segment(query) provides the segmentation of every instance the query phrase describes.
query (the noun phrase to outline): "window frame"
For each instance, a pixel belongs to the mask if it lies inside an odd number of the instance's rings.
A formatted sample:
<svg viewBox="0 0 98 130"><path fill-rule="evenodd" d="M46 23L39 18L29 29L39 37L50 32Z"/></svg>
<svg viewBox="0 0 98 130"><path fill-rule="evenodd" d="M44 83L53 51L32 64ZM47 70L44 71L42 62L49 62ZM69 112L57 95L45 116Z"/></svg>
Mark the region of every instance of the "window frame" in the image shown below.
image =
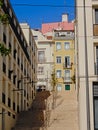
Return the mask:
<svg viewBox="0 0 98 130"><path fill-rule="evenodd" d="M62 84L57 84L57 90L58 92L62 91Z"/></svg>
<svg viewBox="0 0 98 130"><path fill-rule="evenodd" d="M39 66L38 69L37 73L38 71L38 75L43 75L44 73L44 67L43 66Z"/></svg>
<svg viewBox="0 0 98 130"><path fill-rule="evenodd" d="M44 62L45 60L45 51L43 50L39 50L38 53L38 61L40 62Z"/></svg>
<svg viewBox="0 0 98 130"><path fill-rule="evenodd" d="M61 50L61 42L56 42L56 50ZM59 46L59 47L58 48L58 46Z"/></svg>
<svg viewBox="0 0 98 130"><path fill-rule="evenodd" d="M70 42L64 42L64 48L65 50L69 50L70 48Z"/></svg>
<svg viewBox="0 0 98 130"><path fill-rule="evenodd" d="M57 64L61 64L62 60L61 62L61 56L57 56L56 58L56 62Z"/></svg>
<svg viewBox="0 0 98 130"><path fill-rule="evenodd" d="M65 62L64 60L65 66L66 67L70 67L71 63L70 65L70 58L71 60L70 56L65 56Z"/></svg>
<svg viewBox="0 0 98 130"><path fill-rule="evenodd" d="M62 71L60 70L56 70L56 76L57 78L61 78L62 74Z"/></svg>
<svg viewBox="0 0 98 130"><path fill-rule="evenodd" d="M98 24L98 18L96 20L96 15L98 17L98 8L95 8L95 24Z"/></svg>

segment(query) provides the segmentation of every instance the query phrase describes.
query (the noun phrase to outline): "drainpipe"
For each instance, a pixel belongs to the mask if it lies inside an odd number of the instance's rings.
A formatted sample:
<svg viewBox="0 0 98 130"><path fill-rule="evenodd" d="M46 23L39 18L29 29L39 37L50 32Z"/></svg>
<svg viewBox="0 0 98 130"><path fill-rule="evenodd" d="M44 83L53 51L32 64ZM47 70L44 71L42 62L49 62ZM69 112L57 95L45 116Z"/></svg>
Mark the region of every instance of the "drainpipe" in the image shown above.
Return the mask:
<svg viewBox="0 0 98 130"><path fill-rule="evenodd" d="M83 0L84 16L84 33L85 47L84 45L85 49L84 47L85 51L85 73L86 87L86 105L87 111L86 109L87 115L87 130L91 130L90 127L90 110L89 97L89 83L88 70L88 59L87 46L87 29L86 31L87 28L86 23L87 25L86 17L86 13L85 0Z"/></svg>

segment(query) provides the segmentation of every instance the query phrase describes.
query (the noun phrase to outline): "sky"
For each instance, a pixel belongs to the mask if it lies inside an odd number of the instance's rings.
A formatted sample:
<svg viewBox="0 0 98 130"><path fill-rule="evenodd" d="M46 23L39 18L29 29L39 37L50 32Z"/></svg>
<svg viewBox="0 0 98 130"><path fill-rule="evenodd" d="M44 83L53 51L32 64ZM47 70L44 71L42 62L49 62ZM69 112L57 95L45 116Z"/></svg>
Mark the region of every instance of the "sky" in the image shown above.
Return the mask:
<svg viewBox="0 0 98 130"><path fill-rule="evenodd" d="M69 16L69 21L73 20L74 18L74 0L10 0L10 2L12 6L12 8L13 8L17 18L20 23L25 22L27 22L30 26L32 28L37 28L35 29L39 28L40 30L42 23L43 23L60 22L62 19L62 14L66 14L66 12Z"/></svg>

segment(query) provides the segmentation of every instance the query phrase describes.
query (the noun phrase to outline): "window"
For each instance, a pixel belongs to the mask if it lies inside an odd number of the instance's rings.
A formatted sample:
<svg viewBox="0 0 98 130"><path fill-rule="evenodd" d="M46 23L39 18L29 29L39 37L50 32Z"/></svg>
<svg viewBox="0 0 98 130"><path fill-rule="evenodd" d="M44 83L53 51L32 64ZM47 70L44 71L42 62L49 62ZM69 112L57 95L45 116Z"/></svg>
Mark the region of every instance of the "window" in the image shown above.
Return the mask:
<svg viewBox="0 0 98 130"><path fill-rule="evenodd" d="M56 44L56 50L60 50L61 48L61 44L62 43L58 42Z"/></svg>
<svg viewBox="0 0 98 130"><path fill-rule="evenodd" d="M56 59L56 63L61 63L61 56L57 56Z"/></svg>
<svg viewBox="0 0 98 130"><path fill-rule="evenodd" d="M64 47L67 51L70 47L70 43L69 42L66 42L64 43Z"/></svg>
<svg viewBox="0 0 98 130"><path fill-rule="evenodd" d="M64 64L66 68L70 67L70 58L71 57L67 56L65 58L65 64Z"/></svg>
<svg viewBox="0 0 98 130"><path fill-rule="evenodd" d="M6 45L6 35L7 34L3 33L3 40Z"/></svg>
<svg viewBox="0 0 98 130"><path fill-rule="evenodd" d="M17 105L17 113L19 113L19 105Z"/></svg>
<svg viewBox="0 0 98 130"><path fill-rule="evenodd" d="M38 73L39 75L44 74L44 67L38 67Z"/></svg>
<svg viewBox="0 0 98 130"><path fill-rule="evenodd" d="M57 78L60 78L61 76L61 70L57 70L56 72Z"/></svg>
<svg viewBox="0 0 98 130"><path fill-rule="evenodd" d="M95 65L95 75L98 75L98 46L96 46L96 52L95 56L96 54Z"/></svg>
<svg viewBox="0 0 98 130"><path fill-rule="evenodd" d="M70 90L70 85L65 85L65 90Z"/></svg>
<svg viewBox="0 0 98 130"><path fill-rule="evenodd" d="M34 40L38 40L38 36L33 36L34 38Z"/></svg>
<svg viewBox="0 0 98 130"><path fill-rule="evenodd" d="M6 34L7 29L6 25L4 25L3 32L3 40L6 45L7 36L6 38L7 35Z"/></svg>
<svg viewBox="0 0 98 130"><path fill-rule="evenodd" d="M70 70L65 70L65 79L66 81L70 81Z"/></svg>
<svg viewBox="0 0 98 130"><path fill-rule="evenodd" d="M5 98L6 100L5 94L6 93L2 93L2 101L5 105Z"/></svg>
<svg viewBox="0 0 98 130"><path fill-rule="evenodd" d="M13 78L13 83L16 84L16 77L18 76L14 75Z"/></svg>
<svg viewBox="0 0 98 130"><path fill-rule="evenodd" d="M13 115L13 119L15 119L15 115Z"/></svg>
<svg viewBox="0 0 98 130"><path fill-rule="evenodd" d="M94 130L98 130L98 82L94 82L93 85L93 96L94 98L93 97L94 101Z"/></svg>
<svg viewBox="0 0 98 130"><path fill-rule="evenodd" d="M8 110L8 116L11 116L11 114Z"/></svg>
<svg viewBox="0 0 98 130"><path fill-rule="evenodd" d="M8 98L8 106L11 107L11 100L12 99Z"/></svg>
<svg viewBox="0 0 98 130"><path fill-rule="evenodd" d="M96 98L94 98L94 107L95 111L94 109L95 114L94 112L95 122L95 129L98 130L98 97Z"/></svg>
<svg viewBox="0 0 98 130"><path fill-rule="evenodd" d="M45 52L43 51L38 51L38 62L44 62L45 60Z"/></svg>
<svg viewBox="0 0 98 130"><path fill-rule="evenodd" d="M98 9L95 9L95 24L98 24Z"/></svg>
<svg viewBox="0 0 98 130"><path fill-rule="evenodd" d="M15 102L13 102L13 110L15 110Z"/></svg>
<svg viewBox="0 0 98 130"><path fill-rule="evenodd" d="M61 84L57 84L57 91L61 91L62 89L62 85Z"/></svg>

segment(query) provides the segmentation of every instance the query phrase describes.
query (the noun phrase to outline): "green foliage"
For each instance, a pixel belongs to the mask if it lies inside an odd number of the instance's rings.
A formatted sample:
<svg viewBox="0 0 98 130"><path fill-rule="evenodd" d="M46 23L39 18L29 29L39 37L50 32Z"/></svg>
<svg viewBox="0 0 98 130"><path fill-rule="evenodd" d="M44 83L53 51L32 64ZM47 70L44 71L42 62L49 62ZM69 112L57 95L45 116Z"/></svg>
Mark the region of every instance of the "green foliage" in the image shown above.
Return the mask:
<svg viewBox="0 0 98 130"><path fill-rule="evenodd" d="M3 14L1 10L0 11L0 22L4 24L7 24L8 22L8 16L9 18L8 14ZM0 0L0 9L1 9L3 4L3 0Z"/></svg>
<svg viewBox="0 0 98 130"><path fill-rule="evenodd" d="M55 91L55 86L56 88L57 82L58 82L56 76L55 71L54 69L51 75L51 84L53 88L53 91Z"/></svg>
<svg viewBox="0 0 98 130"><path fill-rule="evenodd" d="M76 81L75 73L71 78L74 84Z"/></svg>
<svg viewBox="0 0 98 130"><path fill-rule="evenodd" d="M11 51L11 49L7 49L3 44L0 44L0 52L2 56L5 55L6 56L7 54L8 56Z"/></svg>
<svg viewBox="0 0 98 130"><path fill-rule="evenodd" d="M0 0L0 22L4 24L7 24L8 22L8 14L3 14L1 10L3 4L3 0ZM0 44L0 52L2 56L5 55L5 56L9 54L11 51L11 49L7 49L1 42Z"/></svg>
<svg viewBox="0 0 98 130"><path fill-rule="evenodd" d="M0 0L0 8L3 4L3 0Z"/></svg>
<svg viewBox="0 0 98 130"><path fill-rule="evenodd" d="M8 14L0 14L0 22L4 24L7 24L8 22Z"/></svg>

